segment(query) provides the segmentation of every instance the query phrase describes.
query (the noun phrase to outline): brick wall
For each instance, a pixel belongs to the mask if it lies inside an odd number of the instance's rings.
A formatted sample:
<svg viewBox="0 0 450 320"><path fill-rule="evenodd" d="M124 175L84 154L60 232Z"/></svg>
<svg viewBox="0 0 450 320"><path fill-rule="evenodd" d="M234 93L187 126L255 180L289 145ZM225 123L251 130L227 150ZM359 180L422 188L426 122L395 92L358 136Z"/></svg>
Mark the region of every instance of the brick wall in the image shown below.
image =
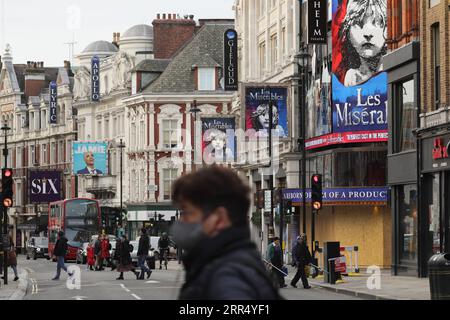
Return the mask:
<svg viewBox="0 0 450 320"><path fill-rule="evenodd" d="M441 104L450 105L450 70L449 66L450 60L449 55L449 43L450 39L449 34L449 10L447 1L441 0L439 4L431 8L429 6L429 0L421 0L420 5L420 30L421 80L421 104L422 108L421 112L429 112L435 110L434 83L434 74L433 70L434 62L432 44L431 28L435 23L439 23L440 35L440 56L441 100Z"/></svg>
<svg viewBox="0 0 450 320"><path fill-rule="evenodd" d="M387 6L388 24L388 37L387 41L389 50L394 50L401 47L418 38L419 34L419 0L388 0Z"/></svg>
<svg viewBox="0 0 450 320"><path fill-rule="evenodd" d="M154 55L155 59L170 59L177 51L180 48L193 37L197 25L193 19L179 19L169 14L167 19L165 14L162 15L158 14L157 18L152 22L154 29Z"/></svg>

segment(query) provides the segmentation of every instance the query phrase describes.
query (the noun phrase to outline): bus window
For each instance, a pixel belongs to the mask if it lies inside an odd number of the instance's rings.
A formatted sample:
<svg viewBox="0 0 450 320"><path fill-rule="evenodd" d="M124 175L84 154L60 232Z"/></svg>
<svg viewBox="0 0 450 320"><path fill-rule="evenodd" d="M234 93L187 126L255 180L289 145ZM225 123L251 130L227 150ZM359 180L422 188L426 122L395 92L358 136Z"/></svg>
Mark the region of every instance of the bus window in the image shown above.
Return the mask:
<svg viewBox="0 0 450 320"><path fill-rule="evenodd" d="M49 242L52 243L56 243L57 240L58 230L52 230L50 231Z"/></svg>

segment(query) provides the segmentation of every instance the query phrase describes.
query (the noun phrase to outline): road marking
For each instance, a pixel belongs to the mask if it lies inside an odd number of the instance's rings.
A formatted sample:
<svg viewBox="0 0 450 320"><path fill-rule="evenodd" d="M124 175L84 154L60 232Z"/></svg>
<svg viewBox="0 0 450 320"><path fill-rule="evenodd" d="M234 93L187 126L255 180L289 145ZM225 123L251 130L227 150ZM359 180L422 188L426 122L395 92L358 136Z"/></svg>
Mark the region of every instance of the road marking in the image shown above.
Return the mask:
<svg viewBox="0 0 450 320"><path fill-rule="evenodd" d="M76 297L72 297L72 299L75 299L80 301L83 300L87 299L87 297L83 296L74 296Z"/></svg>
<svg viewBox="0 0 450 320"><path fill-rule="evenodd" d="M126 292L130 292L130 290L126 288L124 284L120 284L120 285Z"/></svg>
<svg viewBox="0 0 450 320"><path fill-rule="evenodd" d="M148 284L154 284L161 283L159 281L151 280L146 282Z"/></svg>
<svg viewBox="0 0 450 320"><path fill-rule="evenodd" d="M138 300L142 300L142 298L141 298L135 294L131 294L132 296Z"/></svg>

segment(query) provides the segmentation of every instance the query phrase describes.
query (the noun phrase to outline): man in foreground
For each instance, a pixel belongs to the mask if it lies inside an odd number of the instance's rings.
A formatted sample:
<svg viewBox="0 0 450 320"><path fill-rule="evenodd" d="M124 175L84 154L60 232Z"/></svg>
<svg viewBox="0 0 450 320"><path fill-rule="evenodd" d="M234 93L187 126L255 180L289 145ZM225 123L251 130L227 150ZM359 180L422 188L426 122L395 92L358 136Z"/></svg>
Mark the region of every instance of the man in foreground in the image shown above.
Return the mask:
<svg viewBox="0 0 450 320"><path fill-rule="evenodd" d="M173 238L177 246L184 250L183 262L186 270L186 281L181 290L179 298L183 300L276 300L281 298L269 277L254 243L250 239L250 234L247 215L250 207L249 189L239 177L232 171L222 167L212 166L184 176L175 182L173 189L173 201L181 211L181 220L176 223L172 229Z"/></svg>

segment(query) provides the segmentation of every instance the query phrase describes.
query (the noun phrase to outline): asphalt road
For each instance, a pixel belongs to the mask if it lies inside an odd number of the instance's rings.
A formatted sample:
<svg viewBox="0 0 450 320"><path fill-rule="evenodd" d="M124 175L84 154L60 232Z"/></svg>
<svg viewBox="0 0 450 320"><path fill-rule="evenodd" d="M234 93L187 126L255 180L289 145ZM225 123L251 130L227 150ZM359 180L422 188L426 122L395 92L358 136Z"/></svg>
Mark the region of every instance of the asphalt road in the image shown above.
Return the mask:
<svg viewBox="0 0 450 320"><path fill-rule="evenodd" d="M109 267L106 271L97 272L86 270L86 265L66 264L66 266L80 267L80 286L79 290L72 282L72 289L67 286L68 275L62 270L61 280L57 281L50 280L54 277L56 270L56 264L45 259L29 260L19 257L19 273L23 269L28 270L30 284L32 288L24 300L171 300L176 299L184 279L184 272L176 261L169 262L169 270L154 270L150 279L138 281L131 272L124 274L125 280L115 280L119 274L115 271L111 272ZM317 287L307 290L302 289L300 284L298 289L289 287L281 290L282 294L287 300L358 300L358 298L328 291Z"/></svg>

